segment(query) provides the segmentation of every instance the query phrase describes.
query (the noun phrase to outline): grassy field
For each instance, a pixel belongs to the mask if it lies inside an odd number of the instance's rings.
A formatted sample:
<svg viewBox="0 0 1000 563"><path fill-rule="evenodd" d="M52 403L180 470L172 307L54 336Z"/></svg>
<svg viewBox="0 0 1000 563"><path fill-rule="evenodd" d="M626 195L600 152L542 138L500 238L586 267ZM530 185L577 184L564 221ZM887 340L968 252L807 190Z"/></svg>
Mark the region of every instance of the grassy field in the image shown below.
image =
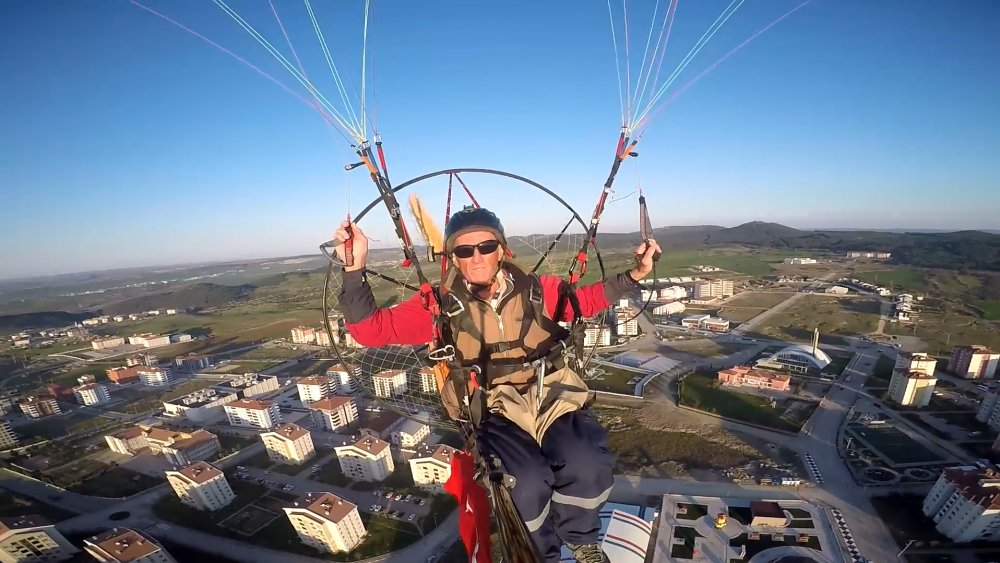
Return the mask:
<svg viewBox="0 0 1000 563"><path fill-rule="evenodd" d="M903 291L912 292L919 292L924 291L927 287L927 281L922 271L916 268L904 267L890 269L856 272L853 276L864 281L888 287L895 293Z"/></svg>
<svg viewBox="0 0 1000 563"><path fill-rule="evenodd" d="M783 417L781 408L771 408L769 400L759 396L724 389L717 382L714 376L707 374L695 373L684 378L680 385L681 404L725 417L786 431L796 432L801 428L801 424Z"/></svg>
<svg viewBox="0 0 1000 563"><path fill-rule="evenodd" d="M931 463L944 461L942 457L924 446L893 426L873 426L867 427L853 426L848 429L860 441L868 443L895 464L906 464L920 462L926 462Z"/></svg>
<svg viewBox="0 0 1000 563"><path fill-rule="evenodd" d="M750 460L748 455L738 450L721 445L691 433L658 431L638 427L623 431L610 431L609 443L610 449L617 457L616 471L629 474L636 474L644 468L651 468L663 463L674 462L697 468L728 468L740 465Z"/></svg>
<svg viewBox="0 0 1000 563"><path fill-rule="evenodd" d="M629 381L640 379L646 375L645 373L613 367L606 364L591 364L594 371L594 376L585 378L586 385L592 390L601 391L632 395L634 391L635 383L630 384Z"/></svg>
<svg viewBox="0 0 1000 563"><path fill-rule="evenodd" d="M933 355L948 354L953 346L979 344L992 348L1000 348L1000 328L997 324L960 311L950 303L929 299L924 301L924 307L917 322L907 325L892 323L886 325L885 332L891 334L917 336L926 343L926 350Z"/></svg>
<svg viewBox="0 0 1000 563"><path fill-rule="evenodd" d="M782 302L795 293L789 292L747 292L737 296L726 303L722 307L716 314L733 322L746 322L770 308Z"/></svg>
<svg viewBox="0 0 1000 563"><path fill-rule="evenodd" d="M871 333L877 328L880 310L878 301L873 299L845 299L816 295L812 295L798 301L790 307L768 318L764 324L757 326L756 332L775 338L803 341L810 340L814 326L818 328L822 334L854 335Z"/></svg>

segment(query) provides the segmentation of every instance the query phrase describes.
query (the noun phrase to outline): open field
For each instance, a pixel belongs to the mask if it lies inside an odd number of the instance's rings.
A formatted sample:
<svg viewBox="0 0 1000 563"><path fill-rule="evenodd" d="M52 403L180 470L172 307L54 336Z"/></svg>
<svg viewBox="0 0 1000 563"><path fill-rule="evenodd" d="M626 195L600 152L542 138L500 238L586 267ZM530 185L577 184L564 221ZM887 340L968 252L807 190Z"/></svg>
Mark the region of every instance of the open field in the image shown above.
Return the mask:
<svg viewBox="0 0 1000 563"><path fill-rule="evenodd" d="M699 339L695 340L671 340L666 346L674 351L682 352L705 358L714 357L723 357L744 349L748 346L742 344L729 342L719 342L708 339Z"/></svg>
<svg viewBox="0 0 1000 563"><path fill-rule="evenodd" d="M625 394L633 394L636 383L648 374L636 371L614 367L606 364L591 364L591 365L587 371L591 372L585 379L586 384L591 390Z"/></svg>
<svg viewBox="0 0 1000 563"><path fill-rule="evenodd" d="M717 313L717 315L728 320L741 323L749 320L792 296L794 292L759 292L742 293L725 303Z"/></svg>
<svg viewBox="0 0 1000 563"><path fill-rule="evenodd" d="M852 335L865 334L875 331L878 324L880 309L879 302L874 299L847 299L815 295L808 295L791 306L767 319L765 323L756 327L757 332L775 338L802 341L810 340L813 329L818 327L822 335Z"/></svg>
<svg viewBox="0 0 1000 563"><path fill-rule="evenodd" d="M759 396L720 387L714 375L695 373L684 378L680 384L680 404L726 417L791 432L797 432L808 417L806 413L804 417L797 415L798 421L785 417L785 407L783 403L796 401L778 401L778 408L771 408L769 400Z"/></svg>
<svg viewBox="0 0 1000 563"><path fill-rule="evenodd" d="M945 461L942 457L921 444L893 426L868 426L852 425L848 427L848 432L854 435L857 440L867 444L879 452L894 464L907 464L920 462L935 463Z"/></svg>
<svg viewBox="0 0 1000 563"><path fill-rule="evenodd" d="M992 348L1000 348L1000 328L997 324L960 311L953 304L933 299L925 299L917 321L910 324L886 323L885 332L889 334L915 336L926 342L926 350L933 355L949 354L952 347L960 345L980 344Z"/></svg>

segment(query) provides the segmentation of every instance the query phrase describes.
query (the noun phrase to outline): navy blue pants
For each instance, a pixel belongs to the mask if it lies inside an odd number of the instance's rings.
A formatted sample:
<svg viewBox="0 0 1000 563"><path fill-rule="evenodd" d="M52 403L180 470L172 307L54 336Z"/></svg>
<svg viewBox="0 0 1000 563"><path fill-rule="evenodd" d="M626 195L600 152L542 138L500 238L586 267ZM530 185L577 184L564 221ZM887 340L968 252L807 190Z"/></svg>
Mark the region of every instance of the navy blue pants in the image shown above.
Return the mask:
<svg viewBox="0 0 1000 563"><path fill-rule="evenodd" d="M599 512L611 491L615 458L608 448L608 433L589 412L575 411L559 417L545 433L541 446L514 423L499 415L491 415L480 428L480 443L484 450L499 457L506 471L517 480L511 494L514 502L541 554L547 562L559 562L562 543L585 544L597 542L601 526Z"/></svg>

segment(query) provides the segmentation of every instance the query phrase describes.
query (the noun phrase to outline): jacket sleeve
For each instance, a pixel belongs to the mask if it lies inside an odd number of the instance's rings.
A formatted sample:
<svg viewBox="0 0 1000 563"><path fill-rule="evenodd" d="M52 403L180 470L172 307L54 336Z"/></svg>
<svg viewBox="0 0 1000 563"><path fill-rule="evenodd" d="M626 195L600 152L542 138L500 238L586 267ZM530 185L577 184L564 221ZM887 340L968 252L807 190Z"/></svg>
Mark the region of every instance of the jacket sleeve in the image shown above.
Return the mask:
<svg viewBox="0 0 1000 563"><path fill-rule="evenodd" d="M433 316L422 306L419 294L415 294L409 299L390 308L378 308L364 269L343 273L343 281L339 298L346 328L358 343L368 347L378 347L392 344L399 345L418 345L430 342L433 337Z"/></svg>
<svg viewBox="0 0 1000 563"><path fill-rule="evenodd" d="M639 286L628 273L624 272L612 277L605 281L600 281L586 286L578 287L576 293L580 302L581 313L585 317L593 316L609 307L628 292ZM559 288L564 282L560 277L548 275L539 276L543 290L543 300L550 318L554 315L556 306L559 296ZM562 319L555 319L559 321L569 321L573 319L572 308L567 304L564 311Z"/></svg>

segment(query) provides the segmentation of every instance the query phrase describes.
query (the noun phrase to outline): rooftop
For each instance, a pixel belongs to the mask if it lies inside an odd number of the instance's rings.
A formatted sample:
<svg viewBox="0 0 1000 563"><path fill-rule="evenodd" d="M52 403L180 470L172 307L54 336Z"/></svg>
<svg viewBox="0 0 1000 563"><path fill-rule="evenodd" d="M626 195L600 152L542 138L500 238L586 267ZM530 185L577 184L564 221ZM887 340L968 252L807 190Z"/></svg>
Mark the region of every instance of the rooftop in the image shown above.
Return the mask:
<svg viewBox="0 0 1000 563"><path fill-rule="evenodd" d="M346 405L353 403L354 399L351 397L334 395L308 404L309 409L328 411L335 411Z"/></svg>
<svg viewBox="0 0 1000 563"><path fill-rule="evenodd" d="M203 461L198 461L183 468L177 471L191 481L197 484L203 484L223 474L219 469L208 463Z"/></svg>
<svg viewBox="0 0 1000 563"><path fill-rule="evenodd" d="M250 409L255 410L267 410L273 405L273 401L267 400L240 399L227 404L226 407Z"/></svg>
<svg viewBox="0 0 1000 563"><path fill-rule="evenodd" d="M294 507L303 508L325 520L335 523L337 523L349 515L357 507L354 504L328 492L310 492L301 497L294 503Z"/></svg>
<svg viewBox="0 0 1000 563"><path fill-rule="evenodd" d="M45 396L27 396L20 399L20 404L28 404L37 403L45 401L50 401L55 402L55 399L53 397Z"/></svg>
<svg viewBox="0 0 1000 563"><path fill-rule="evenodd" d="M172 447L179 450L188 450L197 448L206 443L216 441L217 437L212 433L203 429L199 429L189 434L186 434L180 439L175 442Z"/></svg>
<svg viewBox="0 0 1000 563"><path fill-rule="evenodd" d="M985 509L992 510L1000 510L1000 472L993 468L983 470L970 466L962 466L945 469L944 474L945 479L957 487L966 499L981 506Z"/></svg>
<svg viewBox="0 0 1000 563"><path fill-rule="evenodd" d="M422 446L417 450L416 454L412 459L416 460L431 459L442 462L450 466L452 455L457 449L444 444L438 444L433 446Z"/></svg>
<svg viewBox="0 0 1000 563"><path fill-rule="evenodd" d="M381 439L369 436L363 436L352 444L346 442L342 447L353 447L368 453L376 457L389 447L389 444Z"/></svg>
<svg viewBox="0 0 1000 563"><path fill-rule="evenodd" d="M159 545L148 536L139 531L126 528L114 528L86 540L86 545L98 547L104 556L111 557L113 561L124 563L132 562L138 559L152 554L160 549Z"/></svg>
<svg viewBox="0 0 1000 563"><path fill-rule="evenodd" d="M400 375L405 375L405 372L398 370L384 370L372 375L372 379L391 379L396 377Z"/></svg>
<svg viewBox="0 0 1000 563"><path fill-rule="evenodd" d="M277 427L274 431L265 433L266 434L275 434L280 436L283 438L293 441L297 440L302 437L309 434L309 431L293 423L286 423L288 424L283 424Z"/></svg>
<svg viewBox="0 0 1000 563"><path fill-rule="evenodd" d="M330 384L332 382L332 378L322 375L313 375L300 379L297 383L298 385L315 386L321 386Z"/></svg>
<svg viewBox="0 0 1000 563"><path fill-rule="evenodd" d="M8 531L45 526L52 525L47 519L40 515L32 514L32 515L0 517L0 536Z"/></svg>
<svg viewBox="0 0 1000 563"><path fill-rule="evenodd" d="M342 364L337 364L331 367L330 367L325 371L329 372L347 372L351 371L349 370Z"/></svg>
<svg viewBox="0 0 1000 563"><path fill-rule="evenodd" d="M391 412L385 411L367 420L362 424L362 428L368 429L375 433L380 434L397 424L402 418L401 416Z"/></svg>

